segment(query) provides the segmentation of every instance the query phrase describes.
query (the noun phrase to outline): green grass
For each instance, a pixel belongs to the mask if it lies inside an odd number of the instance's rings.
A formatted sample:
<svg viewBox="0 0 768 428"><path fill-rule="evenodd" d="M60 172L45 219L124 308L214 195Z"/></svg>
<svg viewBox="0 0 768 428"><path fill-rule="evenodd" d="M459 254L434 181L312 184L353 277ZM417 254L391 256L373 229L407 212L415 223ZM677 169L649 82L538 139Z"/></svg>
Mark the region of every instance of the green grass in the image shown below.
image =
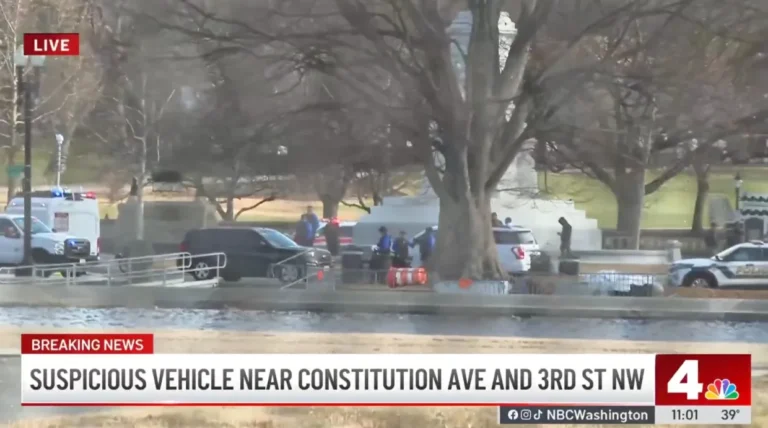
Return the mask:
<svg viewBox="0 0 768 428"><path fill-rule="evenodd" d="M686 172L670 180L656 192L646 197L642 223L642 228L679 228L684 229L690 227L696 194L696 185L695 176ZM614 195L600 182L578 174L551 174L547 175L549 192L559 199L573 199L577 207L586 211L588 217L596 219L601 228L616 228L617 206ZM756 167L731 167L713 171L710 177L710 195L717 194L730 198L731 206L735 206L734 175L738 169L744 181L742 189L747 192L768 193L768 168ZM704 225L708 220L708 205L704 205ZM539 178L540 187L544 189L544 178L542 173Z"/></svg>

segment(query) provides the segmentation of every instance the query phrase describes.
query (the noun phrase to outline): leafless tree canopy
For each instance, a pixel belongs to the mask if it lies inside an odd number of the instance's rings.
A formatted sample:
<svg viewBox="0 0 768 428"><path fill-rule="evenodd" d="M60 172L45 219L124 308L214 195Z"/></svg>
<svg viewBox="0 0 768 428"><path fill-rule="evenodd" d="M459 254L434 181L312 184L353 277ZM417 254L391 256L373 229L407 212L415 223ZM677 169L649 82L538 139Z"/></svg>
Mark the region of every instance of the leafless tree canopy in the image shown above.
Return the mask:
<svg viewBox="0 0 768 428"><path fill-rule="evenodd" d="M255 2L242 0L65 0L54 7L36 0L0 0L0 59L5 72L0 79L0 131L6 164L15 163L21 139L12 54L24 31L79 31L83 40L81 57L53 61L47 70L35 112L35 126L51 139L54 131L67 136L65 151L98 157L105 179L126 182L135 177L141 188L149 184L152 171L170 169L182 173L185 184L216 205L224 219L237 219L233 200L256 196L265 202L281 196L274 182L288 175L310 183L325 205L324 214L332 217L346 194L361 194L359 206L368 209L363 193L378 202L402 167L418 165L439 197L441 212L436 268L443 277L497 278L504 276L493 249L489 222L490 198L518 152L536 140L549 169L578 168L616 194L621 230L638 232L644 198L681 172L692 167L703 184L710 164L744 158L751 140L765 141L768 100L766 45L768 8L763 2L732 0L268 0Z"/></svg>

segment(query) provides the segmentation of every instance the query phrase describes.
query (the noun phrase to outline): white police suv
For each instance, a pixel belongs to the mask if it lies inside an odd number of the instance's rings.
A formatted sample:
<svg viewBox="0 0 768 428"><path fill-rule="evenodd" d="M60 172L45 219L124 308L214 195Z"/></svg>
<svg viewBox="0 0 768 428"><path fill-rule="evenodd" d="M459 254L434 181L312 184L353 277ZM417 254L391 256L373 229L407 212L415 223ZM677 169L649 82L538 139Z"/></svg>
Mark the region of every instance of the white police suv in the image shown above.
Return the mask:
<svg viewBox="0 0 768 428"><path fill-rule="evenodd" d="M688 259L679 260L671 265L669 269L668 284L672 286L697 287L755 287L768 286L768 245L761 241L752 241L747 243L742 243L729 248L710 258Z"/></svg>

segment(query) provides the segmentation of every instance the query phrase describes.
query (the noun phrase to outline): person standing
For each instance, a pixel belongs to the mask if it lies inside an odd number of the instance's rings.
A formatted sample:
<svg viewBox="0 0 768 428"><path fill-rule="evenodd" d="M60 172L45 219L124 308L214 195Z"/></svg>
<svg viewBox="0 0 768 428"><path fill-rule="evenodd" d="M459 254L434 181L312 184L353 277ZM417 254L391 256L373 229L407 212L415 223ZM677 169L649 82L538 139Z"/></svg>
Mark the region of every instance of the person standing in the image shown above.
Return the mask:
<svg viewBox="0 0 768 428"><path fill-rule="evenodd" d="M320 224L319 218L314 212L312 206L307 206L306 211L306 220L310 224L311 228L311 237L306 246L313 246L314 242L314 238L319 228Z"/></svg>
<svg viewBox="0 0 768 428"><path fill-rule="evenodd" d="M560 217L558 221L562 228L561 232L559 233L561 241L560 247L561 257L571 257L571 249L572 227L567 221L564 217Z"/></svg>
<svg viewBox="0 0 768 428"><path fill-rule="evenodd" d="M296 226L294 237L294 241L301 246L311 246L314 236L312 233L312 227L307 218L306 214L302 214Z"/></svg>
<svg viewBox="0 0 768 428"><path fill-rule="evenodd" d="M328 250L331 254L335 256L339 254L340 246L340 240L339 236L340 232L340 225L338 219L334 217L330 221L323 229L324 235L326 239L326 245Z"/></svg>
<svg viewBox="0 0 768 428"><path fill-rule="evenodd" d="M405 268L410 267L410 264L408 260L409 256L409 242L405 231L400 231L399 237L395 239L392 245L393 258L392 263L392 267Z"/></svg>
<svg viewBox="0 0 768 428"><path fill-rule="evenodd" d="M510 217L506 217L504 221L504 226L508 228L511 228L512 226L512 219Z"/></svg>
<svg viewBox="0 0 768 428"><path fill-rule="evenodd" d="M705 233L704 240L705 245L710 256L716 254L718 250L717 229L717 225L714 221L710 225L710 229Z"/></svg>
<svg viewBox="0 0 768 428"><path fill-rule="evenodd" d="M434 251L436 241L433 229L432 227L427 227L424 234L417 240L415 240L411 245L412 247L418 245L419 247L419 251L422 267L425 267L427 263Z"/></svg>
<svg viewBox="0 0 768 428"><path fill-rule="evenodd" d="M386 227L383 226L379 228L380 238L374 250L374 254L372 256L370 269L374 272L375 282L382 283L386 281L386 275L392 264L391 254L392 248L392 240L390 235L389 235Z"/></svg>
<svg viewBox="0 0 768 428"><path fill-rule="evenodd" d="M498 214L495 212L494 211L491 215L491 219L492 227L504 227L504 225L498 217Z"/></svg>

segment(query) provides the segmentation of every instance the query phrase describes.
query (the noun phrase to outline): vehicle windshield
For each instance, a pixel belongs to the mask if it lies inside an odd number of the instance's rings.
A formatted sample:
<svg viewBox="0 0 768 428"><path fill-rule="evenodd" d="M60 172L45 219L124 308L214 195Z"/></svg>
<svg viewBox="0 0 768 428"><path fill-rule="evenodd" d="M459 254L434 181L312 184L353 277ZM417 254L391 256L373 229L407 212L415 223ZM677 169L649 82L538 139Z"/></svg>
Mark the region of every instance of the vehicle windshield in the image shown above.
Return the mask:
<svg viewBox="0 0 768 428"><path fill-rule="evenodd" d="M32 217L31 228L31 234L46 233L50 233L53 231L36 218ZM13 219L14 222L23 232L24 228L24 220L21 216Z"/></svg>
<svg viewBox="0 0 768 428"><path fill-rule="evenodd" d="M286 248L293 248L300 246L290 238L285 235L284 234L274 230L261 230L260 232L263 238L267 240L271 245L275 247Z"/></svg>

